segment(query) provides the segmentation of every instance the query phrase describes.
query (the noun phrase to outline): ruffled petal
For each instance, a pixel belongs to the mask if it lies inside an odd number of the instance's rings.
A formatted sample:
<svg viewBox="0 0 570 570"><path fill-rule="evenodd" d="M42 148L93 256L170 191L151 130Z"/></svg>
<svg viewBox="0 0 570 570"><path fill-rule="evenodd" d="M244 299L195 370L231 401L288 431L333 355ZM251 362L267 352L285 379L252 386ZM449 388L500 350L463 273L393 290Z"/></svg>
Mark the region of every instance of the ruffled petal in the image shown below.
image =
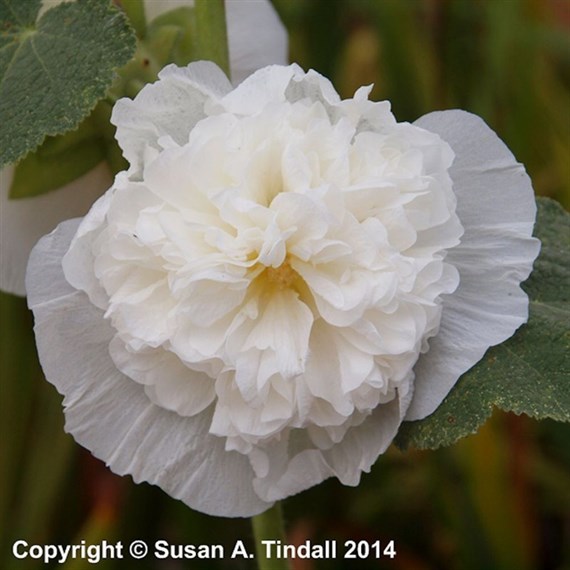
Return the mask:
<svg viewBox="0 0 570 570"><path fill-rule="evenodd" d="M76 290L65 281L60 262L78 227L78 220L62 223L52 234L43 238L32 251L27 275L28 301L35 317L35 328L39 357L47 379L65 396L66 431L118 474L131 474L135 482L146 481L157 485L192 508L214 515L233 516L252 516L268 508L271 504L259 499L252 487L253 472L246 457L236 452L229 452L224 449L224 440L208 434L212 412L211 407L194 417L184 417L153 404L146 395L145 387L119 373L109 354L109 345L115 333L103 316L103 312L92 304L84 293Z"/></svg>
<svg viewBox="0 0 570 570"><path fill-rule="evenodd" d="M235 114L252 115L270 104L287 101L286 91L294 77L300 79L305 75L303 71L296 63L288 66L271 65L258 70L241 83L238 87L224 97L222 103L225 110Z"/></svg>
<svg viewBox="0 0 570 570"><path fill-rule="evenodd" d="M405 414L411 394L402 392L399 397L388 404L377 407L360 425L350 428L341 441L327 449L315 449L308 437L307 433L299 433L294 437L273 446L264 453L260 452L250 455L254 468L260 476L253 483L257 494L267 501L277 501L298 493L320 483L327 478L335 476L345 485L355 486L359 483L362 472L368 472L380 454L384 452L391 443Z"/></svg>
<svg viewBox="0 0 570 570"><path fill-rule="evenodd" d="M288 378L302 372L307 354L311 328L314 318L311 311L298 297L297 293L289 289L285 289L280 291L273 293L255 321L251 325L251 329L245 340L242 350L246 351L252 348L262 351L269 350L275 353L279 371L283 376Z"/></svg>
<svg viewBox="0 0 570 570"><path fill-rule="evenodd" d="M137 180L141 177L144 163L163 149L159 141L163 137L168 137L180 145L187 143L190 132L197 122L206 117L204 106L208 99L218 99L231 90L232 85L217 65L211 62L199 61L182 68L171 64L162 69L158 75L159 81L145 86L133 100L126 98L118 100L113 109L111 121L117 128L116 137L125 157L131 165L129 171L130 177Z"/></svg>
<svg viewBox="0 0 570 570"><path fill-rule="evenodd" d="M58 189L36 197L13 200L8 199L15 167L9 166L0 172L0 289L21 296L26 294L24 280L29 253L38 239L55 228L57 224L66 219L84 215L96 199L104 193L112 184L112 176L106 164L102 163L85 175Z"/></svg>
<svg viewBox="0 0 570 570"><path fill-rule="evenodd" d="M480 360L488 348L507 340L528 319L528 296L519 286L529 275L540 248L540 241L531 237L536 215L536 206L531 182L523 167L499 138L478 116L462 111L455 110L428 114L417 121L415 125L440 135L451 147L457 156L450 170L457 199L457 212L465 230L460 244L449 251L446 261L455 266L460 274L460 285L454 293L444 297L442 317L439 333L429 341L429 351L421 356L416 366L415 394L406 419L415 420L425 418L438 407L460 376Z"/></svg>

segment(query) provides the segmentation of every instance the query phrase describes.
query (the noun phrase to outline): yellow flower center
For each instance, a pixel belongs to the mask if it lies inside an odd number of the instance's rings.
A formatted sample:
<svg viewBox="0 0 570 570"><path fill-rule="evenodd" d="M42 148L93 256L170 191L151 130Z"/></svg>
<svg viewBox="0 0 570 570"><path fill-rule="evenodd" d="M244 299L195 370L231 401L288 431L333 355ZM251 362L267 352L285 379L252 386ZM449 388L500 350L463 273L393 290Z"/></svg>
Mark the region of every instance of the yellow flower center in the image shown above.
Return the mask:
<svg viewBox="0 0 570 570"><path fill-rule="evenodd" d="M273 284L282 289L291 287L295 281L300 275L292 268L287 259L277 268L268 267L266 271L266 276L269 283Z"/></svg>

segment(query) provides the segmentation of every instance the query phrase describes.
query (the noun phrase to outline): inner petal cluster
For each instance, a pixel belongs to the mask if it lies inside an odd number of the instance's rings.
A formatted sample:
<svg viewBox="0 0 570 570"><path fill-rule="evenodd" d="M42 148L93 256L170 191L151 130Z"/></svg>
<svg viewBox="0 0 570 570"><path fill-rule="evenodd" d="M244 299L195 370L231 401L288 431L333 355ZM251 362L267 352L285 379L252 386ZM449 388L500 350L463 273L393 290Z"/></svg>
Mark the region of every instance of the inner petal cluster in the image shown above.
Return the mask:
<svg viewBox="0 0 570 570"><path fill-rule="evenodd" d="M258 477L277 467L274 451L294 440L298 449L328 449L376 408L410 392L414 365L439 327L442 295L453 291L459 282L456 270L444 261L446 250L457 244L462 231L447 171L454 155L438 136L408 124L396 122L385 105L370 103L361 95L353 100L333 102L290 89L290 94L260 109L241 108L234 99L216 101L182 144L164 136L159 142L162 150L151 153L139 181L119 175L113 189L99 205L98 219L88 222L88 248L94 264L90 282L81 284L117 331L109 352L121 372L143 385L149 398L159 406L189 416L212 410L211 433L226 439L226 449L248 454ZM80 238L72 249L68 256L78 255Z"/></svg>

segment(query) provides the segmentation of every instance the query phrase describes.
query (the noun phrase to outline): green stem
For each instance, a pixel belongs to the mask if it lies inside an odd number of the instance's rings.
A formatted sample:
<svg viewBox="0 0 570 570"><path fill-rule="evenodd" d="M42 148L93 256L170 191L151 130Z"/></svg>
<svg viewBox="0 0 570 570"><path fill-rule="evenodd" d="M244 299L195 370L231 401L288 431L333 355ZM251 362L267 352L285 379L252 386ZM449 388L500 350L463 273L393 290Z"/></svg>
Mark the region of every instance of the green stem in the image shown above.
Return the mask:
<svg viewBox="0 0 570 570"><path fill-rule="evenodd" d="M224 0L196 0L195 5L196 25L195 36L195 59L200 60L209 60L215 62L229 77L229 58Z"/></svg>
<svg viewBox="0 0 570 570"><path fill-rule="evenodd" d="M270 559L266 555L266 548L262 541L280 541L283 545L285 542L285 536L281 503L276 503L273 507L263 513L252 517L252 523L255 542L257 564L259 570L289 570L288 560L284 558L276 558L275 553L276 549L273 546L273 555Z"/></svg>

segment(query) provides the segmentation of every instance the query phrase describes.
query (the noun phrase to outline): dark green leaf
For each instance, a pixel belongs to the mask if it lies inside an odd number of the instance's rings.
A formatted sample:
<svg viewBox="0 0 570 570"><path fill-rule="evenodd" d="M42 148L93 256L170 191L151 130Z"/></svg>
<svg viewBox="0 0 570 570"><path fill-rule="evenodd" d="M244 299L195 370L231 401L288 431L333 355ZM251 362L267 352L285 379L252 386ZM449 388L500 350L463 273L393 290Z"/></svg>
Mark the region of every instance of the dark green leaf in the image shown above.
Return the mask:
<svg viewBox="0 0 570 570"><path fill-rule="evenodd" d="M47 135L57 135L75 128L105 94L114 77L114 69L125 64L135 51L135 37L123 14L104 0L79 0L73 3L63 3L48 11L36 21L40 4L39 0L0 0L0 122L2 126L0 137L0 166L14 162L39 145Z"/></svg>
<svg viewBox="0 0 570 570"><path fill-rule="evenodd" d="M432 449L453 443L460 438L475 432L487 419L495 406L503 410L526 414L537 419L550 418L561 421L570 421L570 215L555 201L540 198L535 234L542 242L542 249L531 276L523 286L530 298L530 321L506 342L489 350L483 359L462 377L441 405L431 416L419 421L404 423L396 440L397 445L402 448L415 447L425 449Z"/></svg>

